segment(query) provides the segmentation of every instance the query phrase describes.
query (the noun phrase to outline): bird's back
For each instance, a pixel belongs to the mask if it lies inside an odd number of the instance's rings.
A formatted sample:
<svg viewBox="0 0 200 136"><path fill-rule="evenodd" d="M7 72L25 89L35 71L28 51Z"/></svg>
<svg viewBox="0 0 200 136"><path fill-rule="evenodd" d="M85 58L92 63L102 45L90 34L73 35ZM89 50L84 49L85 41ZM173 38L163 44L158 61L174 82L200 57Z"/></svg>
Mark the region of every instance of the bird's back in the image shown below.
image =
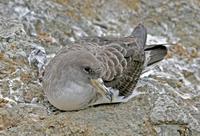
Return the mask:
<svg viewBox="0 0 200 136"><path fill-rule="evenodd" d="M146 42L147 33L146 29L143 25L139 24L134 30L131 35L131 36L119 38L98 37L94 37L84 38L85 39L79 41L78 43L83 45L91 51L104 66L104 71L105 71L102 77L103 80L105 85L114 89L119 90L119 95L127 97L127 96L131 95L133 90L136 85L141 73L143 69L145 58L145 54L144 50Z"/></svg>

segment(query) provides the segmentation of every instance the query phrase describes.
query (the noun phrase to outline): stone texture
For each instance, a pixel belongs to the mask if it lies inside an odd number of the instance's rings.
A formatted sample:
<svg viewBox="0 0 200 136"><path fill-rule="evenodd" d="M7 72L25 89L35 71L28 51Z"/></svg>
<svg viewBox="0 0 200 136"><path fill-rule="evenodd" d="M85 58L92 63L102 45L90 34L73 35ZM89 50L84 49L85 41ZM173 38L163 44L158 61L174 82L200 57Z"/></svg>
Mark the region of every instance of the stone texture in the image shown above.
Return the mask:
<svg viewBox="0 0 200 136"><path fill-rule="evenodd" d="M198 0L166 1L151 1L125 0L118 1L108 0L99 0L95 1L87 0L40 0L36 1L32 0L16 0L0 1L0 135L4 136L29 135L85 135L106 135L126 135L143 136L147 135L154 136L200 136L200 53L200 40L198 36L200 32L200 4ZM131 31L132 26L135 26L139 22L143 22L147 27L150 34L165 37L170 45L168 55L164 61L150 71L149 75L143 75L138 85L137 90L140 94L127 103L123 104L103 105L88 108L84 110L73 112L61 112L52 107L47 101L44 95L40 81L42 73L42 61L48 60L63 46L83 36L98 35L98 36L107 35L117 36L122 35L128 35Z"/></svg>

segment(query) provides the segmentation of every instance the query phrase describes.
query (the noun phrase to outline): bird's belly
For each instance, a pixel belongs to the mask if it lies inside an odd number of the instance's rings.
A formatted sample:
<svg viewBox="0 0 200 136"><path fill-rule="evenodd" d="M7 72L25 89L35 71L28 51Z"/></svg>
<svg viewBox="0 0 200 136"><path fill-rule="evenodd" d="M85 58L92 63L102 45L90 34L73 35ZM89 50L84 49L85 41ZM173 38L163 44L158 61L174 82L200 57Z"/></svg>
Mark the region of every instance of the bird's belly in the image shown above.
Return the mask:
<svg viewBox="0 0 200 136"><path fill-rule="evenodd" d="M86 88L84 85L84 87L74 83L71 83L60 89L52 92L54 92L54 94L52 94L48 93L47 96L48 99L51 104L57 108L61 110L69 111L82 109L88 107L90 103L94 100L95 100L96 94L94 90L93 91L93 87L88 85Z"/></svg>

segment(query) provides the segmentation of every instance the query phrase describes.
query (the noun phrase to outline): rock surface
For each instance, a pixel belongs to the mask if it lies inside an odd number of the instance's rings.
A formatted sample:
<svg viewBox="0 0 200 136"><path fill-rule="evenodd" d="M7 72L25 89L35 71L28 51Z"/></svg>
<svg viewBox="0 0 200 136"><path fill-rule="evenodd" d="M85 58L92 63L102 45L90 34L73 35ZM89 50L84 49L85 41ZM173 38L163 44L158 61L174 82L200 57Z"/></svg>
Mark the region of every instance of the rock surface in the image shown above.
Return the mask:
<svg viewBox="0 0 200 136"><path fill-rule="evenodd" d="M98 0L94 1L90 0L40 0L36 1L32 0L11 0L7 1L0 1L0 135L4 136L43 135L92 135L111 135L158 136L200 136L200 41L199 37L200 29L200 3L198 0L166 1L154 1L123 0L119 1L107 0ZM105 35L110 35L114 36L127 35L131 32L131 28L141 21L147 26L149 34L164 37L171 46L169 48L169 53L165 60L153 69L147 74L143 75L139 81L137 90L140 94L135 97L130 101L124 104L102 105L75 112L62 112L54 109L47 101L45 97L40 83L43 67L43 62L48 61L60 48L77 39L84 36L96 35L100 36Z"/></svg>

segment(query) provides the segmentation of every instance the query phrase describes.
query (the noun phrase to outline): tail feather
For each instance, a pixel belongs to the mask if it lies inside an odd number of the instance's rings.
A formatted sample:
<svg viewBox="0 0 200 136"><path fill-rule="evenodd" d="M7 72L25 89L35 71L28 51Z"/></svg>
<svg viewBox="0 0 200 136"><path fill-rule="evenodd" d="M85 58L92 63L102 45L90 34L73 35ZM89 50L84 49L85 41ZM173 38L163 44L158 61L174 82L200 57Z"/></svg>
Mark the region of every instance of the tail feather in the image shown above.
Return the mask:
<svg viewBox="0 0 200 136"><path fill-rule="evenodd" d="M162 60L163 60L167 53L167 47L166 47L163 45L147 45L145 48L145 52L147 60L146 58L146 66L149 66L153 64Z"/></svg>

